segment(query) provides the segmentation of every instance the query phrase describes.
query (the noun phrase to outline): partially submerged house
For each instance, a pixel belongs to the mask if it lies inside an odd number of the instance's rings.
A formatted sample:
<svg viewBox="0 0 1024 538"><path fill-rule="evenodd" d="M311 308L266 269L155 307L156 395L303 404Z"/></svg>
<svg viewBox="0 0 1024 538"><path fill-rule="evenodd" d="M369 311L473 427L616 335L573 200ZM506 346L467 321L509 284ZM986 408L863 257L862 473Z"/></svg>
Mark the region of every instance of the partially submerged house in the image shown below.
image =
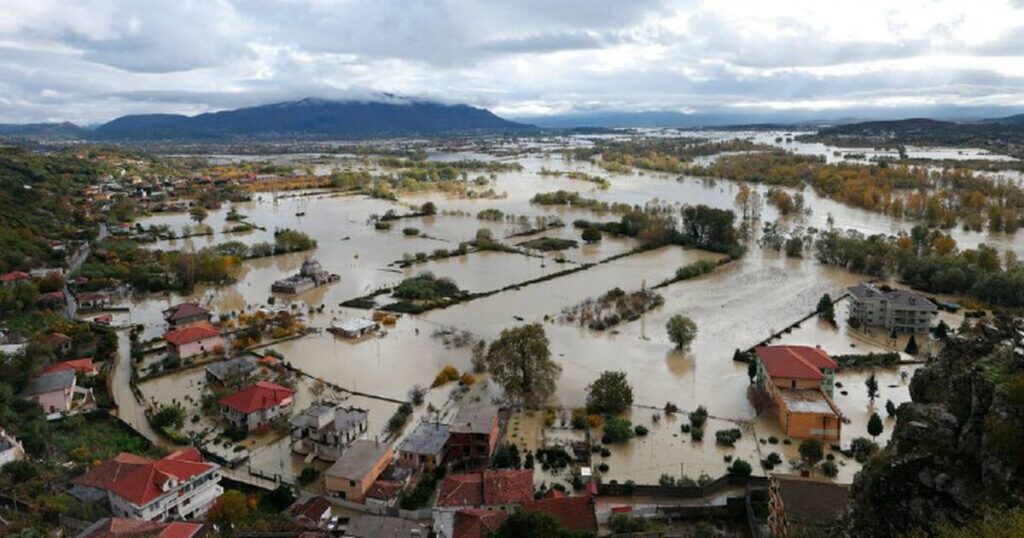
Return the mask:
<svg viewBox="0 0 1024 538"><path fill-rule="evenodd" d="M499 434L498 407L489 402L479 401L464 403L459 409L449 428L450 436L448 451L451 457L458 459L488 460L493 456Z"/></svg>
<svg viewBox="0 0 1024 538"><path fill-rule="evenodd" d="M256 358L251 356L242 356L217 362L207 365L204 369L207 382L215 385L224 386L233 386L243 383L258 372L260 368Z"/></svg>
<svg viewBox="0 0 1024 538"><path fill-rule="evenodd" d="M348 338L360 338L376 332L381 328L377 322L361 318L356 318L334 323L333 321L327 332Z"/></svg>
<svg viewBox="0 0 1024 538"><path fill-rule="evenodd" d="M323 285L339 280L341 276L324 271L319 262L311 259L307 259L303 263L298 274L276 281L272 284L271 288L272 292L291 294L298 294Z"/></svg>
<svg viewBox="0 0 1024 538"><path fill-rule="evenodd" d="M390 444L372 440L357 440L349 447L325 473L325 486L329 495L358 503L365 503L365 494L392 460L392 449Z"/></svg>
<svg viewBox="0 0 1024 538"><path fill-rule="evenodd" d="M417 468L421 467L432 469L441 465L447 452L450 436L449 425L430 422L422 422L398 445L398 461L400 465Z"/></svg>
<svg viewBox="0 0 1024 538"><path fill-rule="evenodd" d="M807 346L762 346L755 349L756 382L771 398L781 426L786 435L797 439L816 438L828 441L839 441L841 428L841 413L831 398L834 372L839 367L823 350Z"/></svg>
<svg viewBox="0 0 1024 538"><path fill-rule="evenodd" d="M176 305L163 311L163 316L165 320L171 328L182 328L196 323L209 322L211 318L210 312L196 303L189 302Z"/></svg>
<svg viewBox="0 0 1024 538"><path fill-rule="evenodd" d="M169 355L183 360L216 352L224 352L225 344L221 328L204 321L193 324L167 332L164 336L167 346Z"/></svg>
<svg viewBox="0 0 1024 538"><path fill-rule="evenodd" d="M325 403L312 405L291 419L293 451L305 455L312 454L319 459L327 461L336 461L348 446L367 435L368 410Z"/></svg>
<svg viewBox="0 0 1024 538"><path fill-rule="evenodd" d="M269 423L278 417L287 415L293 408L295 390L274 383L261 381L246 387L218 401L223 418L236 427L242 427L253 430Z"/></svg>

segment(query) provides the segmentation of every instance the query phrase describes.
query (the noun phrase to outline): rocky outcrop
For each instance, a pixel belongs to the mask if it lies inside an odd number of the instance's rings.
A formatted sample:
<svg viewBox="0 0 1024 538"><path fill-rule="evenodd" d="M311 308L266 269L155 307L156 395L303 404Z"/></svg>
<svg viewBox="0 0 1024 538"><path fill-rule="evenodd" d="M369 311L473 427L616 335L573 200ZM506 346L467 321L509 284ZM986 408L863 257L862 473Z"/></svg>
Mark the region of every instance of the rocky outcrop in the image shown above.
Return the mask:
<svg viewBox="0 0 1024 538"><path fill-rule="evenodd" d="M945 349L938 359L916 372L910 387L912 402L901 405L897 412L897 422L889 443L857 476L852 489L852 534L858 536L899 536L915 530L927 531L943 521L958 525L976 518L991 504L1020 505L1024 491L1024 381L1024 334L1021 320L1003 319L993 323L986 323L950 338Z"/></svg>

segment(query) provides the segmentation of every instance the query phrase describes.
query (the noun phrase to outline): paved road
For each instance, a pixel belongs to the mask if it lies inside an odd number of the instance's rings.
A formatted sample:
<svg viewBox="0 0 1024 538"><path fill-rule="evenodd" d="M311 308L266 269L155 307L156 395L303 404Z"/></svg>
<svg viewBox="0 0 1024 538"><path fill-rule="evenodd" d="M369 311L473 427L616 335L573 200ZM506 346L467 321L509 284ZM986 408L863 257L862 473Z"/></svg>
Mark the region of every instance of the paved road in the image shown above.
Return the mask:
<svg viewBox="0 0 1024 538"><path fill-rule="evenodd" d="M125 423L156 445L171 448L172 444L153 429L146 418L143 407L136 399L130 384L133 365L131 359L129 329L120 329L118 333L118 346L114 366L111 371L110 382L111 395L117 408L116 414Z"/></svg>
<svg viewBox="0 0 1024 538"><path fill-rule="evenodd" d="M69 279L71 274L78 270L81 266L88 258L91 252L92 243L86 243L74 255L69 262L66 275ZM65 315L67 319L74 320L77 315L78 306L77 301L65 282L64 291L66 302ZM92 242L99 242L105 240L110 233L106 224L100 223L99 229L96 239Z"/></svg>

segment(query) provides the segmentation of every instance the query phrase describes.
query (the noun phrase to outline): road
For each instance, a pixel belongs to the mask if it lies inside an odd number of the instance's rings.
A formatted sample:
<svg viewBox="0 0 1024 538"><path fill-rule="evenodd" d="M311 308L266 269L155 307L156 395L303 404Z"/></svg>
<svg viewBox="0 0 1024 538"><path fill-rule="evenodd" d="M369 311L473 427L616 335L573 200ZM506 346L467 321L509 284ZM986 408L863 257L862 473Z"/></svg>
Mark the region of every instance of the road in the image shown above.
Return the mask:
<svg viewBox="0 0 1024 538"><path fill-rule="evenodd" d="M98 233L96 239L92 242L84 244L72 257L69 262L66 274L66 278L70 278L73 273L79 269L89 256L91 252L92 243L105 240L109 236L109 231L107 225L100 222ZM74 320L77 315L78 306L77 301L66 283L65 282L64 291L66 302L65 315L67 319Z"/></svg>
<svg viewBox="0 0 1024 538"><path fill-rule="evenodd" d="M116 414L124 422L155 445L173 448L172 444L153 429L146 418L144 406L139 403L132 390L130 382L133 367L131 359L131 350L129 334L129 329L120 329L118 333L118 344L115 362L110 375L110 390L112 398L117 409Z"/></svg>

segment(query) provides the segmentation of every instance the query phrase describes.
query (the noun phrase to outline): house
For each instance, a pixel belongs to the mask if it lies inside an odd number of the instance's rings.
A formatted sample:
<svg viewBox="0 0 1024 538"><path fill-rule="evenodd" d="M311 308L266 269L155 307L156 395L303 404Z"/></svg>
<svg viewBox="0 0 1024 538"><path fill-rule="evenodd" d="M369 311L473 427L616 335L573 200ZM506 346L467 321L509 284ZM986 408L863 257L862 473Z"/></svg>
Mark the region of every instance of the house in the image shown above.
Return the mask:
<svg viewBox="0 0 1024 538"><path fill-rule="evenodd" d="M94 310L109 307L112 301L110 294L99 292L95 292L93 293L85 293L79 294L76 298L79 308L86 310Z"/></svg>
<svg viewBox="0 0 1024 538"><path fill-rule="evenodd" d="M13 286L22 281L26 281L30 279L30 274L20 271L11 271L0 276L0 285L13 287Z"/></svg>
<svg viewBox="0 0 1024 538"><path fill-rule="evenodd" d="M258 371L259 367L255 358L250 356L243 356L217 362L207 365L204 370L207 381L212 384L222 386L231 386L238 385L244 382Z"/></svg>
<svg viewBox="0 0 1024 538"><path fill-rule="evenodd" d="M486 470L479 472L446 475L439 486L434 509L434 530L439 536L450 538L454 536L456 513L467 508L484 508L509 511L515 506L533 499L533 471L528 469L521 470Z"/></svg>
<svg viewBox="0 0 1024 538"><path fill-rule="evenodd" d="M225 345L221 329L207 322L198 322L184 327L167 332L164 336L168 349L168 354L183 360L214 352L223 352Z"/></svg>
<svg viewBox="0 0 1024 538"><path fill-rule="evenodd" d="M839 441L841 428L841 413L830 397L832 389L832 376L838 365L822 350L807 346L762 346L755 349L756 373L756 383L770 397L781 425L786 435L797 439L818 438L827 441Z"/></svg>
<svg viewBox="0 0 1024 538"><path fill-rule="evenodd" d="M42 307L51 308L62 306L66 304L66 297L64 291L58 290L38 295L35 302Z"/></svg>
<svg viewBox="0 0 1024 538"><path fill-rule="evenodd" d="M22 461L27 457L23 446L14 436L8 433L2 428L0 428L0 467L15 461Z"/></svg>
<svg viewBox="0 0 1024 538"><path fill-rule="evenodd" d="M348 446L364 436L367 431L368 411L360 408L347 408L331 404L314 404L292 418L291 423L292 429L293 451L302 455L312 454L319 459L327 461L336 461Z"/></svg>
<svg viewBox="0 0 1024 538"><path fill-rule="evenodd" d="M492 510L481 508L470 508L457 511L454 515L452 538L484 538L496 534L510 514L503 510Z"/></svg>
<svg viewBox="0 0 1024 538"><path fill-rule="evenodd" d="M246 387L226 397L219 400L222 416L236 427L253 430L271 422L277 417L288 415L294 403L294 390L274 383L261 381Z"/></svg>
<svg viewBox="0 0 1024 538"><path fill-rule="evenodd" d="M340 275L332 274L322 269L321 264L315 260L307 259L303 263L298 274L273 282L271 288L272 292L291 294L299 294L319 286L334 282L340 279Z"/></svg>
<svg viewBox="0 0 1024 538"><path fill-rule="evenodd" d="M214 535L214 528L207 523L179 521L162 522L152 521L145 521L114 517L116 518L103 518L97 521L75 536L75 538L202 538Z"/></svg>
<svg viewBox="0 0 1024 538"><path fill-rule="evenodd" d="M157 461L123 453L112 462L107 462L89 472L75 483L106 491L111 511L116 517L150 521L162 521L198 518L203 516L223 491L219 484L219 467L215 464L204 460L197 449L190 448L173 452Z"/></svg>
<svg viewBox="0 0 1024 538"><path fill-rule="evenodd" d="M71 410L76 386L76 375L74 370L65 369L42 374L30 380L20 396L26 399L33 400L39 403L47 414L67 412Z"/></svg>
<svg viewBox="0 0 1024 538"><path fill-rule="evenodd" d="M65 334L58 332L54 332L47 336L46 339L47 344L54 350L54 352L60 355L65 355L71 352L73 342L72 338Z"/></svg>
<svg viewBox="0 0 1024 538"><path fill-rule="evenodd" d="M48 365L43 368L43 372L47 373L65 370L70 370L76 373L88 376L94 376L98 374L98 370L90 357L77 359L64 361Z"/></svg>
<svg viewBox="0 0 1024 538"><path fill-rule="evenodd" d="M529 500L522 503L521 509L527 512L534 512L546 514L559 522L561 526L569 530L587 532L597 535L598 525L595 509L595 500L593 496L586 495L584 496L572 496L545 498L540 500Z"/></svg>
<svg viewBox="0 0 1024 538"><path fill-rule="evenodd" d="M210 312L196 303L183 303L164 310L163 317L170 327L175 328L182 328L196 323L209 322L211 318Z"/></svg>
<svg viewBox="0 0 1024 538"><path fill-rule="evenodd" d="M429 534L429 529L417 522L397 517L382 516L367 514L363 514L352 519L345 530L343 536L347 538L426 538Z"/></svg>
<svg viewBox="0 0 1024 538"><path fill-rule="evenodd" d="M71 480L72 487L67 491L70 495L85 503L101 503L109 508L109 499L107 493L113 481L151 462L149 459L126 452L122 452L113 458L104 462Z"/></svg>
<svg viewBox="0 0 1024 538"><path fill-rule="evenodd" d="M893 332L924 332L930 329L932 321L938 310L936 305L922 296L906 290L890 289L886 287L879 289L867 283L847 288L851 297L850 318L861 325L870 326L881 326Z"/></svg>
<svg viewBox="0 0 1024 538"><path fill-rule="evenodd" d="M469 402L461 406L449 428L450 435L449 446L449 454L451 458L462 459L489 460L493 455L497 442L499 432L498 413L498 407L488 402L481 401L477 402Z"/></svg>
<svg viewBox="0 0 1024 538"><path fill-rule="evenodd" d="M333 322L327 330L333 334L342 336L348 338L359 338L375 332L379 330L379 324L370 320L359 318L346 320L342 322Z"/></svg>
<svg viewBox="0 0 1024 538"><path fill-rule="evenodd" d="M361 439L354 442L325 473L325 486L330 495L358 503L364 503L365 495L371 486L389 464L393 454L390 444Z"/></svg>
<svg viewBox="0 0 1024 538"><path fill-rule="evenodd" d="M421 422L402 442L398 447L398 464L408 467L423 467L431 469L441 465L447 452L448 442L450 437L449 426L445 424L426 422Z"/></svg>
<svg viewBox="0 0 1024 538"><path fill-rule="evenodd" d="M288 516L295 523L300 526L311 529L325 529L331 517L331 506L329 502L325 497L319 496L313 496L296 500L288 510Z"/></svg>
<svg viewBox="0 0 1024 538"><path fill-rule="evenodd" d="M29 274L32 279L40 279L47 278L53 276L57 276L64 277L64 270L61 268L36 268L30 270Z"/></svg>
<svg viewBox="0 0 1024 538"><path fill-rule="evenodd" d="M805 532L826 535L831 531L830 527L845 515L848 509L850 492L849 486L836 484L826 480L809 477L775 474L770 477L768 493L769 514L767 522L773 536L785 538L791 533L800 534Z"/></svg>

